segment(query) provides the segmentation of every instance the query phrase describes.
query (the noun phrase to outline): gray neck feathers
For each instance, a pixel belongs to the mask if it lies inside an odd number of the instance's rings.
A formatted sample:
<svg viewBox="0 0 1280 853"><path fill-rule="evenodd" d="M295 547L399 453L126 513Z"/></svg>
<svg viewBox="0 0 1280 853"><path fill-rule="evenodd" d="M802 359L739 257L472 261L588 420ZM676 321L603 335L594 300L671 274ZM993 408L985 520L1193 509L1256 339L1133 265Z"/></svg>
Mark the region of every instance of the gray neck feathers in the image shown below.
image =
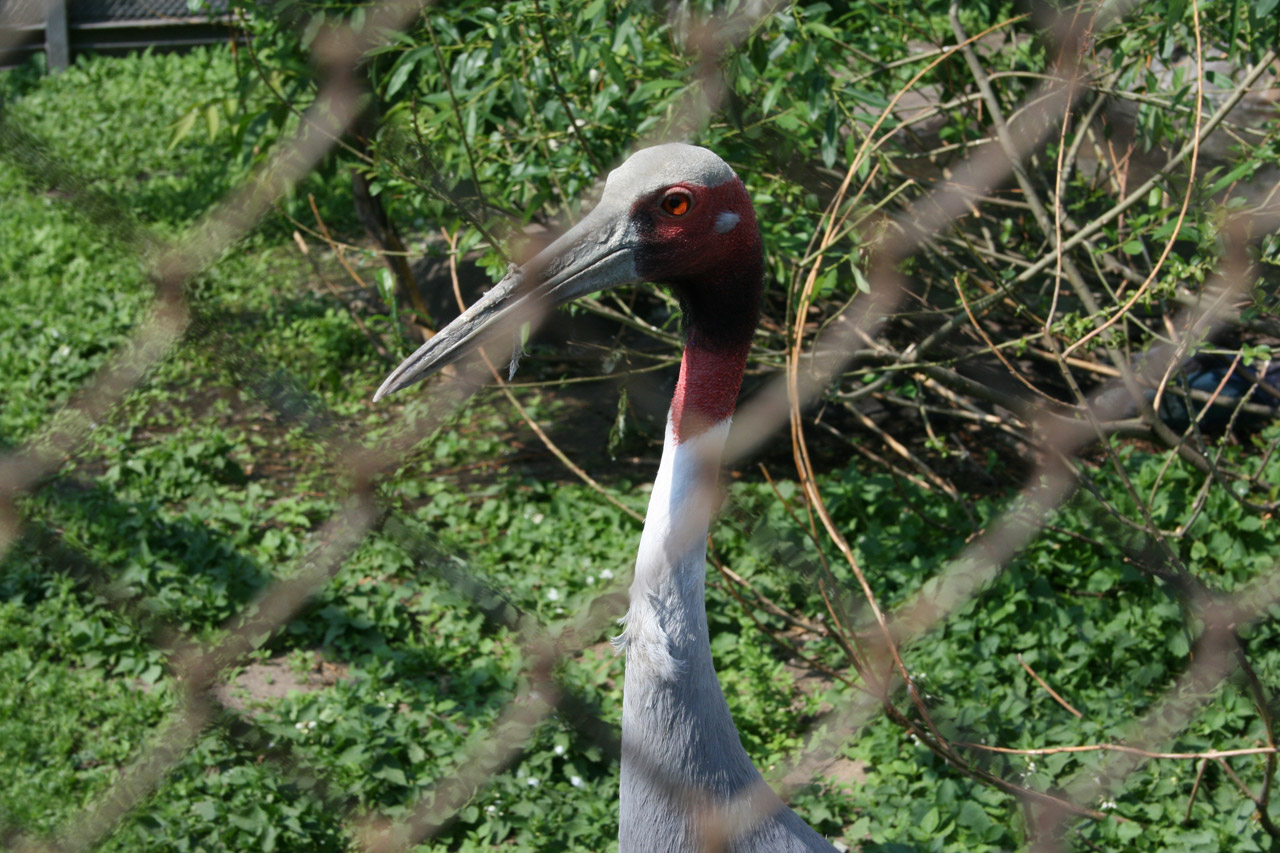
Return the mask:
<svg viewBox="0 0 1280 853"><path fill-rule="evenodd" d="M730 805L731 811L776 810L771 817L728 845L728 850L829 850L833 849L763 787L756 789L756 802L734 808L731 803L764 783L743 748L712 664L704 597L706 536L716 499L715 478L729 425L727 420L699 435L676 445L669 423L666 444L642 536L626 627L616 646L627 651L623 714L619 841L621 853L644 851L700 851L706 848L707 814Z"/></svg>

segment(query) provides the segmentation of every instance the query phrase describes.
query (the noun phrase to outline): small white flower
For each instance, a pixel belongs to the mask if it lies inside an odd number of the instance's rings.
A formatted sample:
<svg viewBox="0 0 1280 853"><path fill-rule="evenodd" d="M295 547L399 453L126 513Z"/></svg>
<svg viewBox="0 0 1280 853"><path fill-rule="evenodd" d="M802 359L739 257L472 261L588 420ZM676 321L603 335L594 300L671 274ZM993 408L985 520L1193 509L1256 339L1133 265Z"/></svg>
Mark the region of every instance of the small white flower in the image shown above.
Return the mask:
<svg viewBox="0 0 1280 853"><path fill-rule="evenodd" d="M580 787L583 785L583 781L581 777L576 775L570 776L570 784L574 787Z"/></svg>
<svg viewBox="0 0 1280 853"><path fill-rule="evenodd" d="M610 580L614 578L614 574L611 570L606 568L599 573L601 578L605 580Z"/></svg>
<svg viewBox="0 0 1280 853"><path fill-rule="evenodd" d="M596 579L594 575L587 575L586 581L589 585L595 583Z"/></svg>
<svg viewBox="0 0 1280 853"><path fill-rule="evenodd" d="M306 725L304 721L300 721L295 724L295 729L301 731L305 729Z"/></svg>
<svg viewBox="0 0 1280 853"><path fill-rule="evenodd" d="M496 805L491 804L486 807L486 813L493 814L497 812L497 808Z"/></svg>
<svg viewBox="0 0 1280 853"><path fill-rule="evenodd" d="M549 588L546 593L546 597L548 601L554 602L559 600L560 596L558 589L554 588Z"/></svg>
<svg viewBox="0 0 1280 853"><path fill-rule="evenodd" d="M558 744L554 748L555 755L559 756L563 756L565 753L565 746Z"/></svg>
<svg viewBox="0 0 1280 853"><path fill-rule="evenodd" d="M531 519L534 524L541 524L545 519L545 515L539 512L534 514Z"/></svg>
<svg viewBox="0 0 1280 853"><path fill-rule="evenodd" d="M316 728L317 724L316 720L312 720L307 723L307 730L313 730Z"/></svg>
<svg viewBox="0 0 1280 853"><path fill-rule="evenodd" d="M540 784L540 780L536 777L529 777L526 781L529 787L535 787Z"/></svg>

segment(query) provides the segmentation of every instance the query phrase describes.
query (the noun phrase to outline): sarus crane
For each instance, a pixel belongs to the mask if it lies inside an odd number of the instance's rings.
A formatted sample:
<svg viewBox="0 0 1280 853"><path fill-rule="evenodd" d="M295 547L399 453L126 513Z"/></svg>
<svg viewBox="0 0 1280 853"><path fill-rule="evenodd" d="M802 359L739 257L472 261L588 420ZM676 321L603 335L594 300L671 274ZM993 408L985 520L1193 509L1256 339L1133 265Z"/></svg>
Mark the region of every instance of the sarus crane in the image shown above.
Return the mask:
<svg viewBox="0 0 1280 853"><path fill-rule="evenodd" d="M376 392L374 401L420 380L486 342L513 338L534 309L546 308L626 283L651 282L670 285L681 302L685 332L682 361L666 427L664 447L641 536L624 632L615 645L625 653L619 844L622 853L641 851L833 851L833 847L769 791L743 747L713 667L704 598L706 538L714 508L714 485L757 321L764 274L763 248L755 213L744 184L721 158L704 148L675 143L639 150L608 176L600 203L578 224L505 278L395 369Z"/></svg>

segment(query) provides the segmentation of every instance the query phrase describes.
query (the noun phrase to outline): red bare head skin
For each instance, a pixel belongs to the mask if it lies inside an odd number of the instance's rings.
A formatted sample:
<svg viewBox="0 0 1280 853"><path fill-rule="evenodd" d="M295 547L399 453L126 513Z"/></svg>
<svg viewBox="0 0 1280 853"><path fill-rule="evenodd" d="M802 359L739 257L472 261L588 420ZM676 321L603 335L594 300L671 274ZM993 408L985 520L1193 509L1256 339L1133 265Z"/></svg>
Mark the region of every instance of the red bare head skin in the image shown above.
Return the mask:
<svg viewBox="0 0 1280 853"><path fill-rule="evenodd" d="M630 215L643 241L636 255L636 271L644 280L671 284L681 301L686 327L685 351L670 413L676 442L683 441L730 417L735 408L750 345L758 320L764 270L763 250L758 225L747 191L741 180L734 176L711 188L684 182L652 192L634 204Z"/></svg>

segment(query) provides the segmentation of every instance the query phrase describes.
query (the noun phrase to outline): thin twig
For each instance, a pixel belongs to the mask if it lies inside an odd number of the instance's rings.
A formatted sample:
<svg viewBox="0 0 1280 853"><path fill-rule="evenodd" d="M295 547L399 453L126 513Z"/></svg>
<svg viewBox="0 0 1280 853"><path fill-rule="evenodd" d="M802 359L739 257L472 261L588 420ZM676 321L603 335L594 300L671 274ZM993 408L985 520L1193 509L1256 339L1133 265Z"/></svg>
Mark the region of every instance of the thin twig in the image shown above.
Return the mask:
<svg viewBox="0 0 1280 853"><path fill-rule="evenodd" d="M1027 664L1019 652L1017 659L1027 673L1056 701L1063 707L1079 719L1083 719L1084 715L1072 706L1059 694L1051 687Z"/></svg>

